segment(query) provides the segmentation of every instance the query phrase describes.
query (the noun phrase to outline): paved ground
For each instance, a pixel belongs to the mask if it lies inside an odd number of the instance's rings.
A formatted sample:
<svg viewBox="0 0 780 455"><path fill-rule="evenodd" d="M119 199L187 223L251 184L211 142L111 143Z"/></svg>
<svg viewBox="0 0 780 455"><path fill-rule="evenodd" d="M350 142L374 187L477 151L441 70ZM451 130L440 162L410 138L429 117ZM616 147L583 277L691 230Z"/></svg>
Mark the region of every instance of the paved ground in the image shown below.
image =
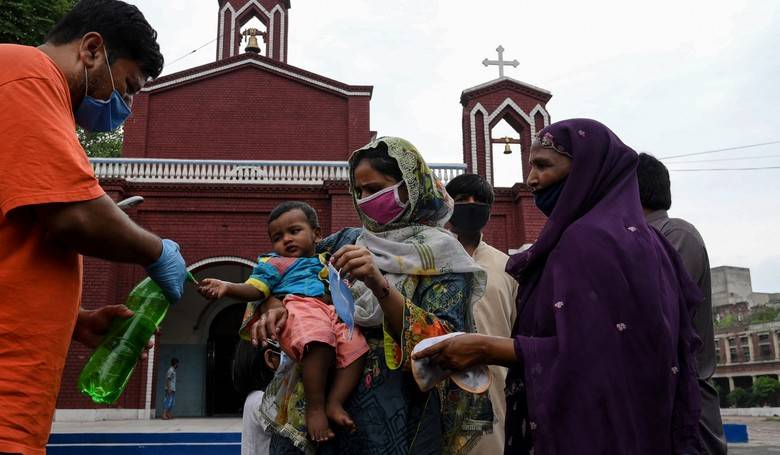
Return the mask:
<svg viewBox="0 0 780 455"><path fill-rule="evenodd" d="M52 426L52 433L175 433L179 432L202 433L215 432L220 433L241 432L241 418L177 418L172 420L155 419L151 420L125 420L90 422L54 422Z"/></svg>
<svg viewBox="0 0 780 455"><path fill-rule="evenodd" d="M723 417L724 423L742 423L748 425L749 444L733 444L729 445L729 454L736 455L780 455L780 419L775 418L755 417Z"/></svg>
<svg viewBox="0 0 780 455"><path fill-rule="evenodd" d="M237 418L182 418L167 421L158 419L152 420L133 420L90 422L54 422L52 432L60 434L77 433L241 433L241 420ZM724 423L743 423L748 425L749 444L730 444L729 453L733 455L780 455L780 419L759 417L724 417Z"/></svg>

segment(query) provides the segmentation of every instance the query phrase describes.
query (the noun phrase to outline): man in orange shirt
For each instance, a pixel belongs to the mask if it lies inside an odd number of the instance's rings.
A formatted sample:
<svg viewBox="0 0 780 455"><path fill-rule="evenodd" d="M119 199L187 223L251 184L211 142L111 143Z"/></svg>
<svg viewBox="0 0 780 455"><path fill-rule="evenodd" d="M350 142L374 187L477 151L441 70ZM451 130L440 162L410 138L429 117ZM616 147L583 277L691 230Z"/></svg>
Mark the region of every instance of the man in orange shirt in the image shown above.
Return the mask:
<svg viewBox="0 0 780 455"><path fill-rule="evenodd" d="M44 454L58 393L61 375L71 338L95 348L115 317L128 317L133 312L119 304L91 311L80 309L82 270L81 255L142 265L173 302L180 300L186 270L176 242L164 240L134 224L101 189L75 133L76 122L88 131L107 131L117 128L129 114L133 95L162 71L163 61L154 31L137 8L117 0L82 0L56 25L40 48L0 44L0 453Z"/></svg>

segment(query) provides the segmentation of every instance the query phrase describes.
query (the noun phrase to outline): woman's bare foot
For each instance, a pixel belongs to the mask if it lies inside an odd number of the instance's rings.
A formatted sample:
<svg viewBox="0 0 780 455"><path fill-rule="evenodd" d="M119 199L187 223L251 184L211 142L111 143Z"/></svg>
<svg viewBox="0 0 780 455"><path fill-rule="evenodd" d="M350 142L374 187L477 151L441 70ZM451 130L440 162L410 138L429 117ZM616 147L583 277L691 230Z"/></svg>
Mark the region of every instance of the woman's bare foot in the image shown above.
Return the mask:
<svg viewBox="0 0 780 455"><path fill-rule="evenodd" d="M335 437L335 435L329 427L328 416L323 408L312 408L307 405L305 416L307 429L310 439L316 442L323 442Z"/></svg>
<svg viewBox="0 0 780 455"><path fill-rule="evenodd" d="M326 413L328 418L335 424L351 432L357 430L354 422L342 406L342 404L336 401L328 401L326 408Z"/></svg>

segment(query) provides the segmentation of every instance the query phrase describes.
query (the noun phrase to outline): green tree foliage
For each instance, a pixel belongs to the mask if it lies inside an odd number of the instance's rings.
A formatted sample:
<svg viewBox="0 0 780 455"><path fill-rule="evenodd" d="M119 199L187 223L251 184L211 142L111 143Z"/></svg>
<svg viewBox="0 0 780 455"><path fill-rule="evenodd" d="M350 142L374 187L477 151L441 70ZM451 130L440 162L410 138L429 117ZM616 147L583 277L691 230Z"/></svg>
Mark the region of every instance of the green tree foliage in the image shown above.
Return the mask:
<svg viewBox="0 0 780 455"><path fill-rule="evenodd" d="M754 398L750 390L746 390L738 387L728 394L728 401L731 406L740 408L751 407L754 405Z"/></svg>
<svg viewBox="0 0 780 455"><path fill-rule="evenodd" d="M778 397L780 394L780 383L777 379L770 377L759 377L755 379L752 388L752 393L756 405L762 406L766 405L773 406L778 404Z"/></svg>
<svg viewBox="0 0 780 455"><path fill-rule="evenodd" d="M750 324L756 324L770 322L775 320L780 314L780 308L774 308L766 306L754 309L750 317Z"/></svg>
<svg viewBox="0 0 780 455"><path fill-rule="evenodd" d="M715 322L715 327L719 329L729 328L733 326L738 322L736 317L732 313L721 318Z"/></svg>
<svg viewBox="0 0 780 455"><path fill-rule="evenodd" d="M89 157L108 158L112 158L121 156L123 141L123 127L118 128L116 131L104 133L88 133L79 127L77 130L79 140Z"/></svg>
<svg viewBox="0 0 780 455"><path fill-rule="evenodd" d="M76 0L2 0L0 8L0 42L36 46L42 44L45 35L49 32L56 22L68 12L76 2Z"/></svg>
<svg viewBox="0 0 780 455"><path fill-rule="evenodd" d="M45 36L59 19L63 17L73 6L78 0L2 0L0 7L0 42L34 46L42 44ZM117 132L103 133L87 133L78 127L77 133L79 140L90 157L117 157L121 155L123 140L123 132L120 128Z"/></svg>

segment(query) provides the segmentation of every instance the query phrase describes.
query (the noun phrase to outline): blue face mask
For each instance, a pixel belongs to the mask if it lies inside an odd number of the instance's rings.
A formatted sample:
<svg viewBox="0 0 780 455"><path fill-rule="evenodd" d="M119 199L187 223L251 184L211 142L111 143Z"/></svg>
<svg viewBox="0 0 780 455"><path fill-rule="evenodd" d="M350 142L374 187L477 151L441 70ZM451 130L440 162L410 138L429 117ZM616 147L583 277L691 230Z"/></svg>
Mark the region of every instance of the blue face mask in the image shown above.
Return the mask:
<svg viewBox="0 0 780 455"><path fill-rule="evenodd" d="M354 324L355 303L350 288L341 278L339 273L332 264L328 263L329 277L329 287L334 308L337 314L349 330L348 339L351 339L355 323Z"/></svg>
<svg viewBox="0 0 780 455"><path fill-rule="evenodd" d="M115 87L110 65L107 58L107 54L104 47L104 54L106 54L106 61L111 79L113 90L109 100L102 100L96 99L85 93L85 97L75 113L75 118L78 125L88 132L108 132L117 129L127 118L130 115L131 111ZM86 84L88 85L87 71L85 66L85 72Z"/></svg>
<svg viewBox="0 0 780 455"><path fill-rule="evenodd" d="M535 204L548 218L551 215L562 191L566 182L566 177L564 179L548 187L541 190L534 191L533 194Z"/></svg>

